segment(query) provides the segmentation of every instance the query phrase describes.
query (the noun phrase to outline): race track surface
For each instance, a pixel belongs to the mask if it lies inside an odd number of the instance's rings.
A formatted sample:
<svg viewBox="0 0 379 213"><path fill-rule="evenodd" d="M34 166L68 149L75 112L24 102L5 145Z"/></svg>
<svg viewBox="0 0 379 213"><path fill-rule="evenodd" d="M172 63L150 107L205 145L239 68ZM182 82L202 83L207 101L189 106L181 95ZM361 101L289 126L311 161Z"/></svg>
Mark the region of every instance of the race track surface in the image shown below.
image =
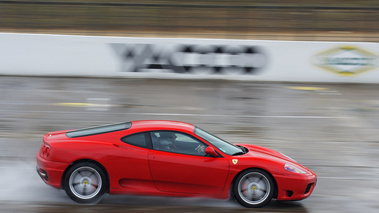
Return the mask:
<svg viewBox="0 0 379 213"><path fill-rule="evenodd" d="M163 212L353 212L379 212L379 89L379 85L337 84L265 83L232 81L163 80L82 78L58 78L12 77L0 76L0 212ZM71 201L64 192L49 187L39 178L35 170L35 157L42 140L42 134L51 131L66 129L74 129L99 125L141 119L154 119L177 120L193 123L233 143L251 143L271 148L286 154L314 171L318 176L318 183L312 195L305 200L293 202L279 202L274 200L266 207L259 209L247 209L232 201L198 198L181 198L151 197L124 195L107 195L98 205L79 205Z"/></svg>

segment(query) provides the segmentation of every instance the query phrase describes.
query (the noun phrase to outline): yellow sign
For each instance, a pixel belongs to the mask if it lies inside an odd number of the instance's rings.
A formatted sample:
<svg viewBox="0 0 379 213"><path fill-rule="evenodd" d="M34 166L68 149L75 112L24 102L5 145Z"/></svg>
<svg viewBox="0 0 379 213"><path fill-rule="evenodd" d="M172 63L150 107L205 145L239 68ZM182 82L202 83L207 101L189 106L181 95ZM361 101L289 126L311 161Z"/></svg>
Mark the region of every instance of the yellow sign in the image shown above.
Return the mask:
<svg viewBox="0 0 379 213"><path fill-rule="evenodd" d="M311 63L320 68L342 76L354 76L361 73L377 68L379 65L379 56L369 51L359 47L355 46L338 46L333 48L320 52L316 54L311 57Z"/></svg>
<svg viewBox="0 0 379 213"><path fill-rule="evenodd" d="M299 90L312 91L316 91L327 90L327 88L317 87L287 87L288 89Z"/></svg>
<svg viewBox="0 0 379 213"><path fill-rule="evenodd" d="M232 160L233 164L237 164L238 163L238 159L234 159Z"/></svg>

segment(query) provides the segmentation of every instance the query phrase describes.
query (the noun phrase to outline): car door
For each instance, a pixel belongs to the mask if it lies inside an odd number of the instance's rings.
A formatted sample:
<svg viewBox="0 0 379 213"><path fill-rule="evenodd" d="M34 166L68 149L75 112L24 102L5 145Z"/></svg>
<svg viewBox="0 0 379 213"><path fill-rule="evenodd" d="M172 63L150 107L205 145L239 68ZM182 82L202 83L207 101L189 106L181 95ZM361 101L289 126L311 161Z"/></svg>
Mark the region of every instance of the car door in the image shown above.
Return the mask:
<svg viewBox="0 0 379 213"><path fill-rule="evenodd" d="M214 157L206 156L204 150L207 145L196 138L187 134L179 132L161 131L151 132L153 148L149 153L149 161L150 169L154 184L158 190L168 192L199 194L220 194L224 187L229 171L229 163L224 157ZM176 140L171 145L166 137L165 139L163 136L171 133Z"/></svg>

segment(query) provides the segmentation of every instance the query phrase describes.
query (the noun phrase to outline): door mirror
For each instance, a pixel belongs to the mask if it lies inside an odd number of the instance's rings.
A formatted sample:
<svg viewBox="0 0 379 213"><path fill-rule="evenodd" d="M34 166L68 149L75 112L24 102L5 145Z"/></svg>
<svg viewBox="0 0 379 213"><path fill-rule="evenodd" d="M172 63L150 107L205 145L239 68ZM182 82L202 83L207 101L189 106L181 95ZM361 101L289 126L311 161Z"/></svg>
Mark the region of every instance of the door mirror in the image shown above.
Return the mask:
<svg viewBox="0 0 379 213"><path fill-rule="evenodd" d="M209 155L213 157L217 157L218 155L214 148L213 148L209 146L205 149L205 153L208 155Z"/></svg>

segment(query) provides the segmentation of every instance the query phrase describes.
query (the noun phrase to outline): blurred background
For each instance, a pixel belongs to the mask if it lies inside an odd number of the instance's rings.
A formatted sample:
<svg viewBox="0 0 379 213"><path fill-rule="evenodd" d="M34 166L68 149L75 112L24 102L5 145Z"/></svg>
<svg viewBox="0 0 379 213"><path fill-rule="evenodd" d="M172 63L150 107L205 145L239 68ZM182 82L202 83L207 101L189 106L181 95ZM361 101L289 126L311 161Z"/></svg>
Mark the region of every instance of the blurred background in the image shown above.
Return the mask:
<svg viewBox="0 0 379 213"><path fill-rule="evenodd" d="M61 191L56 191L42 182L35 171L35 155L40 147L43 134L51 131L81 128L124 121L144 119L157 119L178 120L193 123L233 143L251 143L274 149L292 157L317 173L318 182L314 192L308 199L296 202L272 202L264 209L254 209L254 212L370 212L377 213L379 209L379 138L377 131L379 124L379 86L375 84L344 84L242 81L214 80L103 78L0 76L0 212L218 212L251 212L234 202L225 200L123 196L107 196L99 205L83 206L74 203ZM212 38L261 40L379 42L379 0L338 0L334 1L286 0L194 0L190 1L166 0L111 0L34 0L0 0L0 33L27 33L166 38ZM0 47L0 51L9 51Z"/></svg>
<svg viewBox="0 0 379 213"><path fill-rule="evenodd" d="M188 1L166 0L113 0L109 1L101 0L67 0L63 1L43 0L28 1L12 0L0 1L0 32L48 33L92 35L103 35L141 37L168 37L219 38L242 39L275 40L355 41L365 41L375 42L379 40L379 2L375 0L338 0L334 1L322 0L317 1L305 0L218 0L196 0Z"/></svg>

